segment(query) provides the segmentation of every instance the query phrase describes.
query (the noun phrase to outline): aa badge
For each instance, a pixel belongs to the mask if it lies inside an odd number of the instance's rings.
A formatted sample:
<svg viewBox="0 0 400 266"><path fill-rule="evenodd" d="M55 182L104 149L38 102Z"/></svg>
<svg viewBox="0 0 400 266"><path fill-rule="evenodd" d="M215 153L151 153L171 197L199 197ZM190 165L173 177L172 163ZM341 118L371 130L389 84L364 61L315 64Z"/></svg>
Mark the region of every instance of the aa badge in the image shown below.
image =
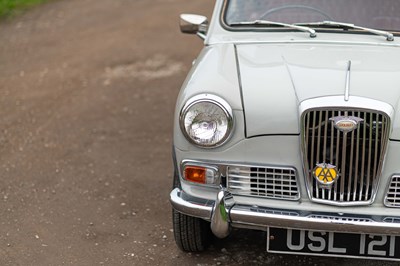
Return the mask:
<svg viewBox="0 0 400 266"><path fill-rule="evenodd" d="M338 171L336 170L336 166L329 164L323 163L321 164L317 164L313 172L314 177L321 185L329 187L330 186L335 182L339 175L338 176Z"/></svg>

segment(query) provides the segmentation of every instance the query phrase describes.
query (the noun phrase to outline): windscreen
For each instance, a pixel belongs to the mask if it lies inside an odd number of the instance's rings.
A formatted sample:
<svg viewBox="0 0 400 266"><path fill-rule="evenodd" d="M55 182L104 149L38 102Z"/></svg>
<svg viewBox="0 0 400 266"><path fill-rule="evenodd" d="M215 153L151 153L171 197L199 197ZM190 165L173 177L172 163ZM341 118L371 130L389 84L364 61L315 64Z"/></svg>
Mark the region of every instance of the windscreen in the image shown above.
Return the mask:
<svg viewBox="0 0 400 266"><path fill-rule="evenodd" d="M251 22L257 20L265 20L284 23L304 23L328 21L334 21L354 24L360 26L378 29L394 31L400 30L400 0L228 0L225 11L224 18L227 25L237 24L241 22Z"/></svg>

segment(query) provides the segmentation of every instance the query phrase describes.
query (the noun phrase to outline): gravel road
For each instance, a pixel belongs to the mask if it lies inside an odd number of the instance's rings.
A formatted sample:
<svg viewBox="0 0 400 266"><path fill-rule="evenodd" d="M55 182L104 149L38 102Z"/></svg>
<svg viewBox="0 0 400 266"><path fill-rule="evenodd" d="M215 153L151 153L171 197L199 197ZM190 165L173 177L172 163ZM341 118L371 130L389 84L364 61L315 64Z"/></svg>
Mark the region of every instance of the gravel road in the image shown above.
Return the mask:
<svg viewBox="0 0 400 266"><path fill-rule="evenodd" d="M211 15L213 1L160 0L62 0L52 2L34 9L14 19L0 23L0 259L0 265L285 265L378 265L371 261L294 256L268 255L265 251L265 237L264 233L236 231L226 240L217 242L204 254L188 254L180 252L174 244L171 222L171 210L168 198L172 181L172 161L170 157L173 113L176 96L192 61L203 45L197 37L179 34L178 15L184 11ZM388 262L379 265L397 265Z"/></svg>

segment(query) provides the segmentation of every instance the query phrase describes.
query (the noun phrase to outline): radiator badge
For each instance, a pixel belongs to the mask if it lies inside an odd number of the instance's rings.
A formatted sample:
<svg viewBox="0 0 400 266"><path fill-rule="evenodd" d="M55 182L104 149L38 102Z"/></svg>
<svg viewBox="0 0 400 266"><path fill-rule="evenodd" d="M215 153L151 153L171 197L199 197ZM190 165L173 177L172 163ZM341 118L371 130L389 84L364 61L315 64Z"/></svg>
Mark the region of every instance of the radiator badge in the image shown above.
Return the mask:
<svg viewBox="0 0 400 266"><path fill-rule="evenodd" d="M329 119L329 120L333 121L335 128L343 132L347 133L352 131L356 129L357 128L359 123L364 121L364 119L352 116L336 116L338 117L333 117Z"/></svg>
<svg viewBox="0 0 400 266"><path fill-rule="evenodd" d="M329 187L336 181L339 176L335 166L330 164L323 163L321 164L317 164L313 172L314 177L320 184L324 186Z"/></svg>

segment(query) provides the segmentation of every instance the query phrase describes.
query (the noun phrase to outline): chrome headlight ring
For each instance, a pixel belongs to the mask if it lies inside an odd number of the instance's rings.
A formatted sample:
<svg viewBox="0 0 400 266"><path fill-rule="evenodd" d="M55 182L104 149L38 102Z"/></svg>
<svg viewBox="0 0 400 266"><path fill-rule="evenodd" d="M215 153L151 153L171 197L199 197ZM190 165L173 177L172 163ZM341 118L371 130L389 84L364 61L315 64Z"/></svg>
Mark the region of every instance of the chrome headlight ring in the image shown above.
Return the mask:
<svg viewBox="0 0 400 266"><path fill-rule="evenodd" d="M223 145L229 138L232 132L234 122L232 109L228 103L223 99L217 96L210 94L202 94L193 97L188 100L182 109L180 115L180 126L183 133L189 142L197 146L204 148L214 148Z"/></svg>

